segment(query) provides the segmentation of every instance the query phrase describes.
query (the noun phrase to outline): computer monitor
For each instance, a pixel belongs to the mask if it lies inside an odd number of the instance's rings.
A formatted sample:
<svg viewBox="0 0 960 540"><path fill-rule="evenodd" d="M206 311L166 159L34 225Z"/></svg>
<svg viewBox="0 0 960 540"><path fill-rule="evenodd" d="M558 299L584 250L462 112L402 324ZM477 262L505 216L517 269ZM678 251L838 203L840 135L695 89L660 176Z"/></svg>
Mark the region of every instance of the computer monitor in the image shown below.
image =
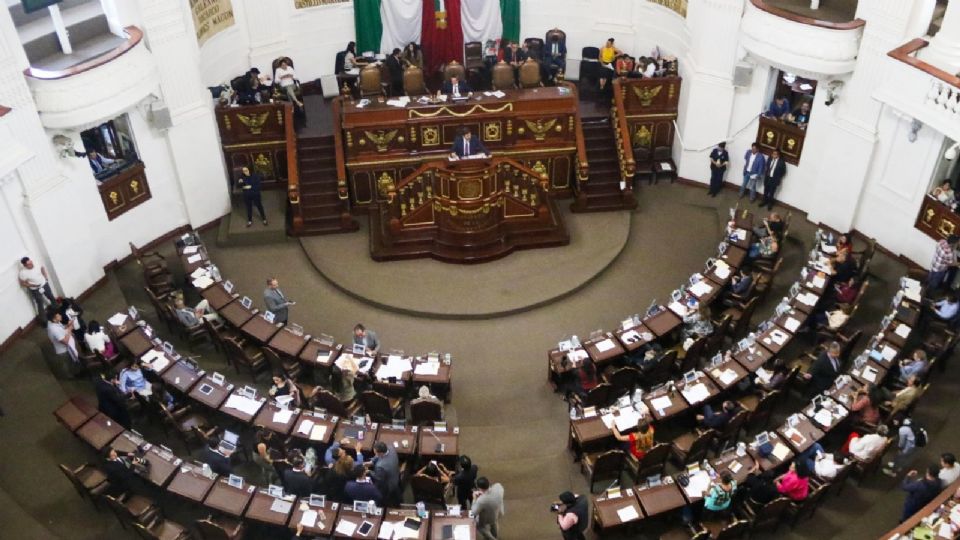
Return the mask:
<svg viewBox="0 0 960 540"><path fill-rule="evenodd" d="M286 326L287 330L288 330L298 336L303 336L304 332L304 328L300 324L291 323Z"/></svg>
<svg viewBox="0 0 960 540"><path fill-rule="evenodd" d="M792 428L796 428L797 424L798 426L800 421L798 414L793 414L788 417L787 422L788 426Z"/></svg>
<svg viewBox="0 0 960 540"><path fill-rule="evenodd" d="M683 298L683 294L681 290L677 289L678 290L674 290L671 294L671 299L676 302L680 302Z"/></svg>
<svg viewBox="0 0 960 540"><path fill-rule="evenodd" d="M257 389L248 385L246 385L241 389L240 394L248 398L252 399L256 399L257 393Z"/></svg>
<svg viewBox="0 0 960 540"><path fill-rule="evenodd" d="M662 481L662 476L658 475L647 476L646 483L648 487L656 487L661 485Z"/></svg>
<svg viewBox="0 0 960 540"><path fill-rule="evenodd" d="M770 443L769 435L766 431L759 433L755 436L755 441L759 447L760 446Z"/></svg>
<svg viewBox="0 0 960 540"><path fill-rule="evenodd" d="M822 395L818 395L813 398L812 403L814 409L818 409L822 407L824 399Z"/></svg>
<svg viewBox="0 0 960 540"><path fill-rule="evenodd" d="M241 299L241 304L244 308L248 310L252 308L253 302L249 297L245 296Z"/></svg>
<svg viewBox="0 0 960 540"><path fill-rule="evenodd" d="M790 297L794 297L798 295L800 291L800 286L798 283L794 283L790 288Z"/></svg>
<svg viewBox="0 0 960 540"><path fill-rule="evenodd" d="M688 384L695 382L698 378L696 370L690 370L684 374L684 382Z"/></svg>
<svg viewBox="0 0 960 540"><path fill-rule="evenodd" d="M232 281L228 280L227 280L223 282L223 286L224 290L228 293L232 293L234 289L234 285Z"/></svg>
<svg viewBox="0 0 960 540"><path fill-rule="evenodd" d="M308 505L313 506L323 507L325 504L325 495L320 495L311 493L309 498Z"/></svg>
<svg viewBox="0 0 960 540"><path fill-rule="evenodd" d="M267 491L270 496L278 498L283 498L283 487L278 485L274 485L270 484Z"/></svg>
<svg viewBox="0 0 960 540"><path fill-rule="evenodd" d="M240 436L236 433L232 432L226 429L223 434L222 440L230 443L236 445Z"/></svg>
<svg viewBox="0 0 960 540"><path fill-rule="evenodd" d="M268 310L263 313L263 317L268 323L272 324L274 323L276 318L275 314L271 311Z"/></svg>
<svg viewBox="0 0 960 540"><path fill-rule="evenodd" d="M228 485L238 489L242 489L244 481L243 477L234 474L230 474L228 478Z"/></svg>
<svg viewBox="0 0 960 540"><path fill-rule="evenodd" d="M724 358L723 357L723 353L718 352L712 359L712 366L716 366L722 363Z"/></svg>
<svg viewBox="0 0 960 540"><path fill-rule="evenodd" d="M748 339L744 338L737 343L738 350L746 350L750 347L750 343Z"/></svg>
<svg viewBox="0 0 960 540"><path fill-rule="evenodd" d="M218 385L222 386L225 380L225 376L218 372L214 372L214 373L210 375L210 377L211 381Z"/></svg>
<svg viewBox="0 0 960 540"><path fill-rule="evenodd" d="M172 355L175 349L173 344L167 341L164 341L162 345L162 350L168 355Z"/></svg>
<svg viewBox="0 0 960 540"><path fill-rule="evenodd" d="M353 511L361 513L369 513L369 505L368 501L353 501Z"/></svg>

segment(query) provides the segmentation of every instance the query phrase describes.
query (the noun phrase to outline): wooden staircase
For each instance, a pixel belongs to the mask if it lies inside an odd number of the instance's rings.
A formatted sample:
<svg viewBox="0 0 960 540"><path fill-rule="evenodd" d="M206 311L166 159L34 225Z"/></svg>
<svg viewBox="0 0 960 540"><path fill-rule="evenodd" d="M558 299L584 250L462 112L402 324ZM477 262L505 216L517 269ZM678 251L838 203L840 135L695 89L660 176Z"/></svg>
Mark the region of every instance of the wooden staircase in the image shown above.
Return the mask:
<svg viewBox="0 0 960 540"><path fill-rule="evenodd" d="M347 201L340 199L338 192L334 136L302 137L297 139L297 151L300 181L300 203L303 220L303 228L299 235L315 235L341 233L357 231L360 225L350 215Z"/></svg>
<svg viewBox="0 0 960 540"><path fill-rule="evenodd" d="M590 212L624 210L631 210L637 208L637 202L631 190L620 191L621 174L616 141L609 117L599 116L583 119L581 124L589 166L589 180L579 182L578 191L575 202L570 207L575 212Z"/></svg>

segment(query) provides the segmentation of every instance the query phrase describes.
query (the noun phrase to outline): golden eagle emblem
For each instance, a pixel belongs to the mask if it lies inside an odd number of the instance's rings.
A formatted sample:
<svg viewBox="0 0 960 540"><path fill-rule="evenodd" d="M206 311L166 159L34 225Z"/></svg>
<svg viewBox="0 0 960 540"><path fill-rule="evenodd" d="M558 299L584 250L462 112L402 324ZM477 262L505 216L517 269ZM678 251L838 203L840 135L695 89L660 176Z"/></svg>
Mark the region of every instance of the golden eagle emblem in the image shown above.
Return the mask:
<svg viewBox="0 0 960 540"><path fill-rule="evenodd" d="M650 106L653 100L662 90L663 86L661 85L652 88L633 86L633 90L640 102L640 105L644 107Z"/></svg>
<svg viewBox="0 0 960 540"><path fill-rule="evenodd" d="M249 115L237 114L237 117L240 122L247 127L251 135L258 135L262 133L263 127L269 115L269 111L259 114Z"/></svg>
<svg viewBox="0 0 960 540"><path fill-rule="evenodd" d="M557 123L557 119L553 119L543 122L540 118L535 122L528 120L524 120L527 127L534 135L536 141L543 141L547 132Z"/></svg>
<svg viewBox="0 0 960 540"><path fill-rule="evenodd" d="M380 131L376 134L370 131L364 131L365 135L377 148L378 152L382 153L387 151L389 143L397 136L398 130L395 129L388 132Z"/></svg>

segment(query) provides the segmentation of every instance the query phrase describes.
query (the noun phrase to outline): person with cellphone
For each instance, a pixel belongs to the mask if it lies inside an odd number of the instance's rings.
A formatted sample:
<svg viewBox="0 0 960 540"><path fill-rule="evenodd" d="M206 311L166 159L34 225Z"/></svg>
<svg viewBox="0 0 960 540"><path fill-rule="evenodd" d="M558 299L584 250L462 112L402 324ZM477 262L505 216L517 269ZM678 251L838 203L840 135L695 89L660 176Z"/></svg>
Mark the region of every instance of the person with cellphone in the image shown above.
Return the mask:
<svg viewBox="0 0 960 540"><path fill-rule="evenodd" d="M587 528L589 517L589 503L587 497L565 491L559 495L559 502L552 505L551 510L557 514L557 522L559 526L564 540L585 540L584 532Z"/></svg>

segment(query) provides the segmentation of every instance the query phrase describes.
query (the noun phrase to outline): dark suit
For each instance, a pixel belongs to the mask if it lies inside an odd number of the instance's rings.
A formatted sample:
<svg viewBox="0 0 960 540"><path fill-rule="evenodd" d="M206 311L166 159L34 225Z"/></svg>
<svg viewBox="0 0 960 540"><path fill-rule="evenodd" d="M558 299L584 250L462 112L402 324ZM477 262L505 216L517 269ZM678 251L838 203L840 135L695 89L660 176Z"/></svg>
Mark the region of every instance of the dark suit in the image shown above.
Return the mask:
<svg viewBox="0 0 960 540"><path fill-rule="evenodd" d="M201 461L208 464L215 473L226 476L232 474L232 465L228 457L211 448L207 447L201 452L200 457Z"/></svg>
<svg viewBox="0 0 960 540"><path fill-rule="evenodd" d="M238 185L241 189L246 210L247 218L248 222L252 221L252 210L255 205L262 220L266 222L265 212L262 204L261 193L261 186L263 179L261 175L257 173L253 173L249 175L241 175L237 182Z"/></svg>
<svg viewBox="0 0 960 540"><path fill-rule="evenodd" d="M829 388L833 384L834 380L840 373L841 363L838 357L836 361L837 367L835 368L828 355L827 352L823 352L812 365L809 371L810 378L809 383L810 392L813 394L818 394Z"/></svg>
<svg viewBox="0 0 960 540"><path fill-rule="evenodd" d="M836 264L834 268L835 272L833 278L835 283L842 283L848 281L858 273L857 264L849 256L844 262Z"/></svg>
<svg viewBox="0 0 960 540"><path fill-rule="evenodd" d="M487 154L489 153L479 138L472 136L469 141L469 148L467 148L467 144L462 135L455 139L451 152L462 158L470 155L483 154Z"/></svg>
<svg viewBox="0 0 960 540"><path fill-rule="evenodd" d="M711 161L710 167L711 171L710 185L708 194L711 196L716 196L722 188L723 184L723 178L729 162L729 155L727 150L715 147L709 156ZM721 166L715 165L715 161L721 162Z"/></svg>
<svg viewBox="0 0 960 540"><path fill-rule="evenodd" d="M399 490L399 464L397 452L393 449L388 447L387 453L382 456L374 458L372 476L374 482L385 500L389 504L399 504L401 494ZM347 488L349 490L349 482Z"/></svg>
<svg viewBox="0 0 960 540"><path fill-rule="evenodd" d="M120 390L113 384L99 377L95 383L95 390L98 402L98 410L124 427L129 429L131 425L131 421L125 398Z"/></svg>
<svg viewBox="0 0 960 540"><path fill-rule="evenodd" d="M457 85L459 94L465 97L471 90L470 86L464 81L458 81ZM450 95L454 94L454 88L453 84L449 80L443 84L442 91L444 94L448 94Z"/></svg>
<svg viewBox="0 0 960 540"><path fill-rule="evenodd" d="M314 482L304 471L298 471L290 469L283 472L282 482L283 486L287 493L293 494L299 497L309 497L312 492L313 494Z"/></svg>
<svg viewBox="0 0 960 540"><path fill-rule="evenodd" d="M136 476L128 464L121 457L117 460L106 460L103 466L103 470L112 486L116 487L120 491L125 492L129 492L132 488L134 484Z"/></svg>
<svg viewBox="0 0 960 540"><path fill-rule="evenodd" d="M766 206L772 210L774 203L774 196L786 171L786 164L780 156L779 158L769 160L766 166L766 172L764 178L764 192L761 206Z"/></svg>
<svg viewBox="0 0 960 540"><path fill-rule="evenodd" d="M562 41L557 41L556 43L547 41L544 45L543 50L543 64L553 73L560 69L565 69L567 49L565 45ZM557 51L554 55L554 44L557 48Z"/></svg>
<svg viewBox="0 0 960 540"><path fill-rule="evenodd" d="M373 482L359 482L352 480L345 484L343 502L346 504L350 504L355 501L368 501L373 500L379 506L383 506L384 500L381 492Z"/></svg>
<svg viewBox="0 0 960 540"><path fill-rule="evenodd" d="M391 95L403 95L403 69L400 60L394 56L391 55L386 58L385 63L388 69L390 75Z"/></svg>

